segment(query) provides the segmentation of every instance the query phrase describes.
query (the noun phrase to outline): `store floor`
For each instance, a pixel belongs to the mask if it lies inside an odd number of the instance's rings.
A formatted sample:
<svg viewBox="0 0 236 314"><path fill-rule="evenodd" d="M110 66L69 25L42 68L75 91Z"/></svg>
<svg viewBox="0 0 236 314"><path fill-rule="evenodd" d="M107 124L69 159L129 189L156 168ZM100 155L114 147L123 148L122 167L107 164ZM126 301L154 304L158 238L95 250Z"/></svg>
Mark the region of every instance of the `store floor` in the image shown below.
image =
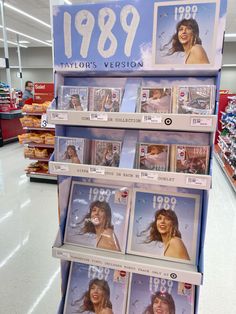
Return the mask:
<svg viewBox="0 0 236 314"><path fill-rule="evenodd" d="M31 183L24 173L23 169L30 162L23 159L23 149L17 142L0 148L0 297L0 314L55 314L60 298L60 284L59 261L51 257L51 247L58 229L57 204L57 189L55 185L40 183ZM213 188L210 193L210 197L206 240L205 245L205 267L204 284L201 288L199 309L198 314L236 314L236 302L236 273L235 269L236 261L236 197L222 173L216 161L214 167Z"/></svg>

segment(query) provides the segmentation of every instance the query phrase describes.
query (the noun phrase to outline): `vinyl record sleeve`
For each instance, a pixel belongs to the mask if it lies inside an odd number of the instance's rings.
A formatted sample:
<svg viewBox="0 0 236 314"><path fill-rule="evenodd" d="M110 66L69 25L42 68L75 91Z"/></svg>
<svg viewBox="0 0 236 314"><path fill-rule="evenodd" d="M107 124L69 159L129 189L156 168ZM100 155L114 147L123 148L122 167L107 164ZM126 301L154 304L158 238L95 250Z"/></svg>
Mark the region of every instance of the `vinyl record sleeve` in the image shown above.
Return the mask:
<svg viewBox="0 0 236 314"><path fill-rule="evenodd" d="M59 92L58 105L58 109L66 110L87 111L88 109L88 87L72 86L61 86Z"/></svg>
<svg viewBox="0 0 236 314"><path fill-rule="evenodd" d="M97 88L93 87L95 88L90 88L89 105L89 109L90 111L111 112L119 112L120 110L121 103L122 97L122 89L118 88L111 88L107 87L101 88L102 87Z"/></svg>
<svg viewBox="0 0 236 314"><path fill-rule="evenodd" d="M106 166L115 167L119 167L121 148L122 142L118 141L117 141L116 141L94 140L92 146L92 164L95 165Z"/></svg>
<svg viewBox="0 0 236 314"><path fill-rule="evenodd" d="M84 183L76 181L73 181L71 187L69 205L64 239L64 243L100 249L125 253L127 237L128 222L130 209L130 190L125 187L122 187L94 184Z"/></svg>
<svg viewBox="0 0 236 314"><path fill-rule="evenodd" d="M172 163L172 171L176 172L196 174L208 174L209 157L210 147L208 146L204 146L182 145L172 145L171 157Z"/></svg>
<svg viewBox="0 0 236 314"><path fill-rule="evenodd" d="M128 247L127 251L132 254L167 260L195 265L197 260L198 239L198 235L200 219L200 195L176 192L148 192L142 189L135 189L133 193L133 198L131 210L128 243Z"/></svg>
<svg viewBox="0 0 236 314"><path fill-rule="evenodd" d="M172 88L168 87L142 87L141 90L139 112L146 113L169 113L171 112L172 102Z"/></svg>
<svg viewBox="0 0 236 314"><path fill-rule="evenodd" d="M176 91L175 96L176 98L174 112L181 114L193 114L210 115L214 113L215 105L215 86L205 85L201 85L197 86L180 86L176 87Z"/></svg>
<svg viewBox="0 0 236 314"><path fill-rule="evenodd" d="M148 276L134 273L130 275L129 300L127 313L132 314L154 314L163 313L174 314L172 313L181 314L181 313L188 314L193 314L194 312L195 286L190 284Z"/></svg>
<svg viewBox="0 0 236 314"><path fill-rule="evenodd" d="M137 152L137 168L140 169L159 171L168 171L169 169L169 155L170 145L166 144L151 144L141 143L137 145L138 154Z"/></svg>
<svg viewBox="0 0 236 314"><path fill-rule="evenodd" d="M82 313L89 314L95 313L93 306L93 304L97 304L104 303L103 309L107 309L111 314L126 314L126 300L128 292L129 274L123 271L115 270L108 268L101 267L72 262L70 272L67 289L65 304L63 314ZM87 299L85 295L87 291Z"/></svg>
<svg viewBox="0 0 236 314"><path fill-rule="evenodd" d="M82 138L57 137L56 136L55 155L55 161L62 162L71 163L84 164L88 163L89 141L89 140Z"/></svg>

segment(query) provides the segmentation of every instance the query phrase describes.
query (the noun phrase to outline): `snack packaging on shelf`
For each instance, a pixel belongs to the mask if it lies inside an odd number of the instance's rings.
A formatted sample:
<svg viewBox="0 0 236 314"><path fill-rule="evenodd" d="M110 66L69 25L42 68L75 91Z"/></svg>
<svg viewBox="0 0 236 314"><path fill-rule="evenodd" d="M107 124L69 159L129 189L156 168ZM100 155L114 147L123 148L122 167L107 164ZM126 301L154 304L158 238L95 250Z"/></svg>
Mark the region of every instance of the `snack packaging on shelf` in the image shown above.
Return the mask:
<svg viewBox="0 0 236 314"><path fill-rule="evenodd" d="M200 195L187 193L158 191L148 192L143 189L135 189L133 193L133 199L132 203L128 244L128 253L139 255L191 264L197 264L197 259L198 235L200 220L200 210L201 206Z"/></svg>
<svg viewBox="0 0 236 314"><path fill-rule="evenodd" d="M35 148L35 157L38 158L49 158L49 151L46 149Z"/></svg>
<svg viewBox="0 0 236 314"><path fill-rule="evenodd" d="M169 113L171 112L172 100L172 88L168 87L141 87L140 103L138 112L147 113Z"/></svg>
<svg viewBox="0 0 236 314"><path fill-rule="evenodd" d="M92 159L91 163L94 165L106 166L115 167L119 167L120 157L122 142L118 141L95 140L94 140L92 142Z"/></svg>
<svg viewBox="0 0 236 314"><path fill-rule="evenodd" d="M89 109L90 111L109 112L119 112L120 110L121 103L123 91L119 88L110 88L106 87L102 88L101 87L97 88L93 87L95 88L90 88L89 93Z"/></svg>
<svg viewBox="0 0 236 314"><path fill-rule="evenodd" d="M126 246L130 204L130 190L125 187L112 186L95 184L91 184L73 181L71 187L70 193L69 208L67 216L67 220L64 241L65 243L80 246L90 247L105 250L125 253ZM100 230L102 226L104 229L101 234Z"/></svg>
<svg viewBox="0 0 236 314"><path fill-rule="evenodd" d="M130 276L130 282L129 293L128 308L126 313L145 314L158 313L179 314L181 313L192 314L194 313L195 291L195 286L188 283L184 283L160 278L156 277L147 276L139 274L132 273Z"/></svg>
<svg viewBox="0 0 236 314"><path fill-rule="evenodd" d="M33 148L25 147L24 150L24 154L25 158L34 158L35 156L35 148Z"/></svg>
<svg viewBox="0 0 236 314"><path fill-rule="evenodd" d="M80 313L95 313L95 309L94 306L101 308L101 313L109 310L109 313L120 314L126 314L126 302L128 290L129 273L113 269L72 262L71 265L65 303L63 314Z"/></svg>
<svg viewBox="0 0 236 314"><path fill-rule="evenodd" d="M58 108L59 109L67 110L86 111L88 110L88 89L87 87L73 86L61 86L59 91Z"/></svg>
<svg viewBox="0 0 236 314"><path fill-rule="evenodd" d="M158 171L168 171L169 169L169 155L170 145L166 144L151 144L141 143L137 145L137 163L136 167L139 169L153 170Z"/></svg>
<svg viewBox="0 0 236 314"><path fill-rule="evenodd" d="M25 134L18 135L18 139L20 144L23 144L31 141L30 138L30 133L23 133Z"/></svg>

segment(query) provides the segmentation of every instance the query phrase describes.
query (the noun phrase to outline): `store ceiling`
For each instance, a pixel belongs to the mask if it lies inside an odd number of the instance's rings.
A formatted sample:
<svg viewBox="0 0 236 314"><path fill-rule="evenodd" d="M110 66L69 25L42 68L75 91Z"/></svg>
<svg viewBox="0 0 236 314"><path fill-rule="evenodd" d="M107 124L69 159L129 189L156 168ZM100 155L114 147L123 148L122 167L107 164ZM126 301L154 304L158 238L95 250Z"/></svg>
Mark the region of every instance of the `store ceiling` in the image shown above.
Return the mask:
<svg viewBox="0 0 236 314"><path fill-rule="evenodd" d="M17 31L36 38L42 41L46 42L51 39L51 30L47 27L36 22L4 6L5 10L5 23L7 27ZM49 24L50 24L50 0L5 0L5 3L13 6ZM228 11L226 27L226 33L236 33L236 0L228 0ZM23 45L30 47L44 47L48 46L44 43L38 42L20 35L19 38L20 40L29 41ZM16 34L8 31L7 33L8 41L16 42ZM236 37L232 38L227 38L226 41L236 41ZM72 4L73 3L83 2L80 0L71 0ZM3 37L2 31L0 28L0 41ZM15 45L9 44L9 47L13 47ZM3 43L0 43L0 47L3 47ZM84 0L85 3L89 1Z"/></svg>

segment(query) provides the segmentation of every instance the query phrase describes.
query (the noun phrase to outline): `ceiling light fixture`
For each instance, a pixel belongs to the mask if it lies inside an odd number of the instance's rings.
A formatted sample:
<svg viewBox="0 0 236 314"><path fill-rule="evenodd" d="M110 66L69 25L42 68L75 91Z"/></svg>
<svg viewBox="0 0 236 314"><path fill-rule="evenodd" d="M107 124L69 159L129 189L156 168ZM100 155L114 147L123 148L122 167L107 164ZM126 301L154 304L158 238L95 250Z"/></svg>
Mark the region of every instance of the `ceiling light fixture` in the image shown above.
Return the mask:
<svg viewBox="0 0 236 314"><path fill-rule="evenodd" d="M16 42L8 41L7 42L7 43L18 46L18 44ZM29 47L21 44L19 44L19 46L24 48L28 48ZM1 42L5 42L4 41L1 37L0 40Z"/></svg>
<svg viewBox="0 0 236 314"><path fill-rule="evenodd" d="M223 64L222 67L236 67L236 64Z"/></svg>
<svg viewBox="0 0 236 314"><path fill-rule="evenodd" d="M51 25L31 15L15 7L8 3L3 2L5 7L10 9L14 11L31 19L49 28L51 28Z"/></svg>
<svg viewBox="0 0 236 314"><path fill-rule="evenodd" d="M24 40L20 40L19 43L22 44L29 44L31 42Z"/></svg>
<svg viewBox="0 0 236 314"><path fill-rule="evenodd" d="M68 0L64 0L65 3L71 5L72 5L72 2Z"/></svg>
<svg viewBox="0 0 236 314"><path fill-rule="evenodd" d="M40 40L36 38L23 33L17 31L7 27L6 30L13 33L17 34L30 39L43 44L51 47L52 45L48 43L45 41ZM2 24L1 26L0 24L0 28L3 28Z"/></svg>
<svg viewBox="0 0 236 314"><path fill-rule="evenodd" d="M226 33L225 36L227 38L229 38L236 37L236 33Z"/></svg>

